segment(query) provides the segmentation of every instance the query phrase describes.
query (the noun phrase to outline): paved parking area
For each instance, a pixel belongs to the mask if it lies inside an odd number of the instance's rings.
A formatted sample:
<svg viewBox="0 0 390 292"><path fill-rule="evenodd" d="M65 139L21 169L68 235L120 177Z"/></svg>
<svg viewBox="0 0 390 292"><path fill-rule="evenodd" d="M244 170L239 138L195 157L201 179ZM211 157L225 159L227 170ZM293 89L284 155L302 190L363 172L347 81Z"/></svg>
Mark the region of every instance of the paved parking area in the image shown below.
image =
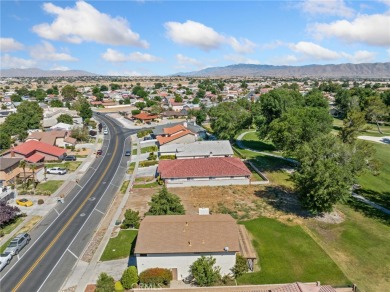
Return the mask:
<svg viewBox="0 0 390 292"><path fill-rule="evenodd" d="M148 177L152 176L154 177L156 173L157 169L157 165L154 165L154 166L138 168L136 177Z"/></svg>

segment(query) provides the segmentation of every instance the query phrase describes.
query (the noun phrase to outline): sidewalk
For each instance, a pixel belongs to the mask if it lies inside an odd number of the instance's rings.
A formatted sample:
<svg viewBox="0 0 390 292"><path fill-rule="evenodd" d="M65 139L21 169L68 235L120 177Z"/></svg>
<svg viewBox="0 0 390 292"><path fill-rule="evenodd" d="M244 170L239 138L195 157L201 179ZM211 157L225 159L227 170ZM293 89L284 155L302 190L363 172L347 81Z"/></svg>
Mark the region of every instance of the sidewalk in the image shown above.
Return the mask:
<svg viewBox="0 0 390 292"><path fill-rule="evenodd" d="M132 188L138 168L139 159L137 159L133 174L130 175L130 180L128 188L120 203L120 204L110 222L105 234L92 258L91 262L87 262L80 259L83 257L82 253L72 272L62 287L61 291L69 291L67 290L84 292L87 285L91 283L95 283L98 277L101 272L106 272L117 280L121 278L123 271L127 268L129 259L128 258L110 261L100 262L100 258L112 234L115 227L116 227L115 222L120 216L132 192ZM137 144L137 156L140 156L140 145L139 140L136 135L131 135L133 147ZM96 232L105 226L102 226L103 218ZM109 215L108 211L105 216Z"/></svg>
<svg viewBox="0 0 390 292"><path fill-rule="evenodd" d="M83 161L76 171L69 175L68 179L58 188L56 192L51 195L50 197L46 197L45 200L46 201L52 200L56 202L56 198L63 194L66 196L72 189L75 184L75 179L80 177L85 171L84 165L88 165L89 166L92 162L95 156L92 151ZM23 221L13 230L8 234L4 235L0 240L0 246L7 242L7 241L15 236L25 225L28 222L37 214L33 213L25 217ZM57 204L47 204L46 202L42 206L47 208L43 210L40 210L39 215L42 216L42 220ZM98 139L96 139L95 145L95 149L97 149ZM35 224L36 227L40 222L40 221ZM35 209L39 206L34 206Z"/></svg>

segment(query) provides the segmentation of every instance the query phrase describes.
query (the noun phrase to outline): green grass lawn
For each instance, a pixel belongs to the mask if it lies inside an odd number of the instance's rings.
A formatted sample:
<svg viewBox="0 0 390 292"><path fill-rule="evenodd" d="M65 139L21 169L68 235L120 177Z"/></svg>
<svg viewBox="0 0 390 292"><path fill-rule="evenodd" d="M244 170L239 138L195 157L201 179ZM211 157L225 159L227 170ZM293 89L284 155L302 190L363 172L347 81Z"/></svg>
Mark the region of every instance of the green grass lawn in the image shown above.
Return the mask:
<svg viewBox="0 0 390 292"><path fill-rule="evenodd" d="M106 261L120 259L128 257L132 254L135 246L136 238L138 231L136 230L121 230L118 235L118 236L114 238L110 238L110 239L101 257L100 261Z"/></svg>
<svg viewBox="0 0 390 292"><path fill-rule="evenodd" d="M366 128L365 130L360 132L358 136L372 136L379 137L386 136L390 135L390 126L386 125L380 125L380 128L383 134L379 133L377 127L377 125L372 123L368 123L366 124ZM336 134L340 131L343 126L343 120L334 117L333 122L333 130L332 132Z"/></svg>
<svg viewBox="0 0 390 292"><path fill-rule="evenodd" d="M251 180L254 181L262 181L264 180L255 170L249 163L246 163L246 165L251 172L252 173Z"/></svg>
<svg viewBox="0 0 390 292"><path fill-rule="evenodd" d="M21 217L19 217L15 219L14 220L12 223L8 224L5 226L1 228L0 229L5 233L3 234L8 234L14 230L22 221L23 223L23 218Z"/></svg>
<svg viewBox="0 0 390 292"><path fill-rule="evenodd" d="M10 242L13 238L11 238L1 246L0 247L0 253L3 253L4 251L8 246Z"/></svg>
<svg viewBox="0 0 390 292"><path fill-rule="evenodd" d="M141 152L142 154L150 152L156 152L158 151L158 147L156 146L151 146L147 147L141 148Z"/></svg>
<svg viewBox="0 0 390 292"><path fill-rule="evenodd" d="M158 182L152 182L150 183L140 184L136 184L132 187L135 188L154 188L159 186Z"/></svg>
<svg viewBox="0 0 390 292"><path fill-rule="evenodd" d="M376 153L375 157L381 162L380 174L376 176L369 173L366 173L359 177L359 184L363 187L357 192L368 199L373 201L385 207L386 208L390 209L390 145L386 144L382 144L374 142L367 142L374 146Z"/></svg>
<svg viewBox="0 0 390 292"><path fill-rule="evenodd" d="M125 193L130 182L131 181L127 180L123 182L121 188L120 187L120 191L123 195Z"/></svg>
<svg viewBox="0 0 390 292"><path fill-rule="evenodd" d="M47 163L44 165L48 168L57 167L66 168L69 172L73 172L74 171L80 166L82 162L80 161L71 161L73 162L66 161L68 162L58 163Z"/></svg>
<svg viewBox="0 0 390 292"><path fill-rule="evenodd" d="M337 209L341 211L345 216L345 221L339 224L328 224L312 220L307 221L307 226L316 240L340 267L352 282L356 284L361 291L390 291L390 279L389 275L390 267L390 217L381 212L362 203L358 202L353 206L356 210L346 205L338 205Z"/></svg>
<svg viewBox="0 0 390 292"><path fill-rule="evenodd" d="M272 142L273 141L265 140L260 140L256 132L249 132L251 133L247 133L242 139L242 142L243 146L247 147L254 150L268 152L273 152L277 150Z"/></svg>
<svg viewBox="0 0 390 292"><path fill-rule="evenodd" d="M254 246L259 256L261 271L246 274L238 278L238 284L264 284L300 282L310 282L319 281L323 284L340 285L346 285L351 283L348 279L334 262L324 251L299 225L290 226L280 222L275 219L265 218L258 218L258 219L247 221L243 223L254 238Z"/></svg>
<svg viewBox="0 0 390 292"><path fill-rule="evenodd" d="M132 155L137 155L137 148L136 148L132 150Z"/></svg>
<svg viewBox="0 0 390 292"><path fill-rule="evenodd" d="M52 195L64 182L65 181L57 180L51 180L43 183L39 183L36 188L37 191L40 192L44 192L46 191L51 193Z"/></svg>
<svg viewBox="0 0 390 292"><path fill-rule="evenodd" d="M135 182L149 182L154 180L155 178L151 176L149 177L139 177L135 178Z"/></svg>

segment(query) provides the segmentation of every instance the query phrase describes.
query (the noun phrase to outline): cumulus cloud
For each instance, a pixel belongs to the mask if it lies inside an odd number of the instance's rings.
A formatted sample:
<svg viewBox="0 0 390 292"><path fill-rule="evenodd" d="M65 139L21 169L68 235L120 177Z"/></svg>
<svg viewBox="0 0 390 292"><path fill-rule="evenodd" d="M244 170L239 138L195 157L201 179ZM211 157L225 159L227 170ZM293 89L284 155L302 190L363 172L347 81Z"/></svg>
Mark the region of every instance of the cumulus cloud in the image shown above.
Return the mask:
<svg viewBox="0 0 390 292"><path fill-rule="evenodd" d="M0 51L3 52L9 52L18 50L22 50L24 48L23 44L22 44L18 42L12 38L0 38Z"/></svg>
<svg viewBox="0 0 390 292"><path fill-rule="evenodd" d="M290 44L289 46L294 52L299 53L305 58L317 60L332 60L340 58L340 54L334 51L325 48L311 42L306 42L302 41L295 44Z"/></svg>
<svg viewBox="0 0 390 292"><path fill-rule="evenodd" d="M342 53L343 56L351 62L354 63L364 63L373 62L375 59L376 54L375 52L371 52L364 50L361 50L357 51L353 54Z"/></svg>
<svg viewBox="0 0 390 292"><path fill-rule="evenodd" d="M32 60L25 59L12 56L8 55L10 54L5 54L0 57L1 63L1 67L4 68L22 68L20 69L26 68L30 68L36 65L36 61Z"/></svg>
<svg viewBox="0 0 390 292"><path fill-rule="evenodd" d="M32 58L37 60L58 61L77 61L78 59L66 53L61 53L57 52L55 47L53 45L46 41L42 41L42 43L32 47L30 50L30 54Z"/></svg>
<svg viewBox="0 0 390 292"><path fill-rule="evenodd" d="M348 17L346 18L352 17L355 13L353 9L347 7L344 0L304 0L299 6L303 12L313 15L319 15L317 14L326 15L330 15L344 17Z"/></svg>
<svg viewBox="0 0 390 292"><path fill-rule="evenodd" d="M187 67L189 65L197 67L203 67L203 64L199 61L197 59L186 56L181 54L178 54L174 57L176 57L176 60L179 65L180 68L180 66L183 68Z"/></svg>
<svg viewBox="0 0 390 292"><path fill-rule="evenodd" d="M108 48L105 53L102 54L102 58L107 61L112 62L156 62L161 60L161 59L155 56L146 53L134 52L127 55L124 54L118 51Z"/></svg>
<svg viewBox="0 0 390 292"><path fill-rule="evenodd" d="M376 46L383 46L387 47L390 46L390 35L389 31L390 25L390 14L375 14L371 15L358 15L353 21L339 20L328 24L326 23L317 23L309 30L318 38L331 37L335 37L347 42L353 43L358 42Z"/></svg>
<svg viewBox="0 0 390 292"><path fill-rule="evenodd" d="M205 51L209 51L213 49L217 49L223 45L226 44L230 45L237 53L249 53L253 52L256 45L248 39L241 39L239 42L236 38L229 36L225 36L217 32L212 28L198 22L188 20L184 23L174 22L166 22L164 25L168 38L174 42L182 45L196 47Z"/></svg>
<svg viewBox="0 0 390 292"><path fill-rule="evenodd" d="M118 45L131 45L145 48L149 46L147 42L140 39L139 35L131 30L128 22L125 18L119 17L111 17L110 15L100 12L91 5L83 1L77 1L75 7L62 8L51 3L45 3L43 6L44 11L55 16L53 23L44 23L33 26L32 30L41 37L47 39L64 41L78 44L85 41L96 42L101 44Z"/></svg>
<svg viewBox="0 0 390 292"><path fill-rule="evenodd" d="M246 56L236 55L225 55L224 58L226 60L231 61L235 63L248 64L260 64L260 62L258 60L245 57Z"/></svg>
<svg viewBox="0 0 390 292"><path fill-rule="evenodd" d="M65 66L54 66L49 70L53 70L66 71L71 69Z"/></svg>
<svg viewBox="0 0 390 292"><path fill-rule="evenodd" d="M108 71L107 74L109 76L145 76L145 74L141 74L140 72L134 71Z"/></svg>

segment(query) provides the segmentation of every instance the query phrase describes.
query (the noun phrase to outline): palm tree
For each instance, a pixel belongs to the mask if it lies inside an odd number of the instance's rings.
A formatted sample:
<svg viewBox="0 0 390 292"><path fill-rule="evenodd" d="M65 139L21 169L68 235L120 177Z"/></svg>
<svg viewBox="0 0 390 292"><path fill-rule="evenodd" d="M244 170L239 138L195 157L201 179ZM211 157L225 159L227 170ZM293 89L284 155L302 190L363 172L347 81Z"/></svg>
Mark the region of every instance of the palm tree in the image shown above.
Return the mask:
<svg viewBox="0 0 390 292"><path fill-rule="evenodd" d="M30 164L29 167L32 171L33 173L33 185L34 191L36 187L35 172L35 171L37 168L36 164Z"/></svg>
<svg viewBox="0 0 390 292"><path fill-rule="evenodd" d="M26 178L26 174L25 170L26 166L26 161L24 160L20 160L19 164L19 168L20 166L23 170L24 175L23 178L23 185L25 182Z"/></svg>

